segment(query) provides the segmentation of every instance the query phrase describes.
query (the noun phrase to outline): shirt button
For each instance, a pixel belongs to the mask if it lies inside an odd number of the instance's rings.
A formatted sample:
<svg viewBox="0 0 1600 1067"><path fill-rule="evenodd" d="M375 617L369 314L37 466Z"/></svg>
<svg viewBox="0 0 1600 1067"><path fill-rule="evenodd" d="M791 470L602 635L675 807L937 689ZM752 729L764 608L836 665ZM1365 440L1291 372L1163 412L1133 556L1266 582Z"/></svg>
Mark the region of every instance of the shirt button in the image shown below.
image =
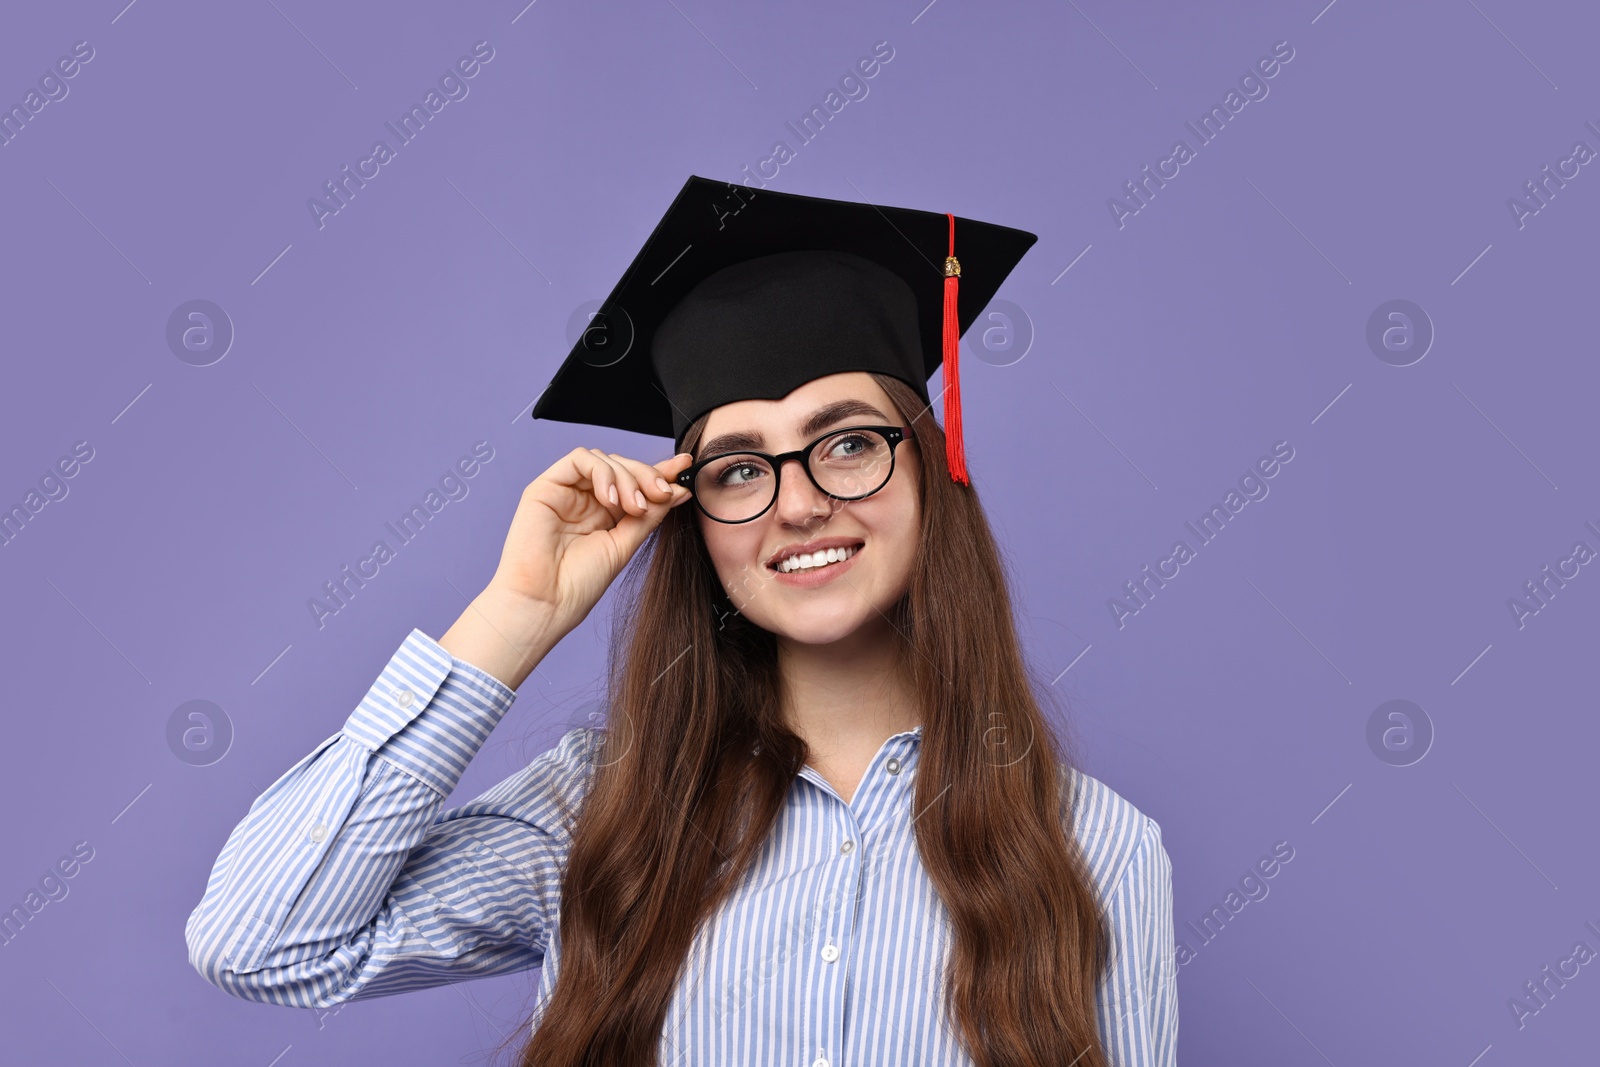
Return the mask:
<svg viewBox="0 0 1600 1067"><path fill-rule="evenodd" d="M828 1061L825 1058L819 1057L813 1063L810 1067L829 1067Z"/></svg>
<svg viewBox="0 0 1600 1067"><path fill-rule="evenodd" d="M415 694L411 688L405 688L397 691L393 694L396 701L402 708L409 708L415 700Z"/></svg>
<svg viewBox="0 0 1600 1067"><path fill-rule="evenodd" d="M327 827L323 824L319 823L311 829L309 836L313 842L321 842L326 837L327 831Z"/></svg>
<svg viewBox="0 0 1600 1067"><path fill-rule="evenodd" d="M899 774L901 767L901 762L896 758L891 757L886 764L887 769L890 774Z"/></svg>
<svg viewBox="0 0 1600 1067"><path fill-rule="evenodd" d="M824 947L820 953L825 962L833 962L839 957L839 950L837 946L831 944Z"/></svg>
<svg viewBox="0 0 1600 1067"><path fill-rule="evenodd" d="M840 847L841 854L848 854L854 850L854 840L845 840Z"/></svg>

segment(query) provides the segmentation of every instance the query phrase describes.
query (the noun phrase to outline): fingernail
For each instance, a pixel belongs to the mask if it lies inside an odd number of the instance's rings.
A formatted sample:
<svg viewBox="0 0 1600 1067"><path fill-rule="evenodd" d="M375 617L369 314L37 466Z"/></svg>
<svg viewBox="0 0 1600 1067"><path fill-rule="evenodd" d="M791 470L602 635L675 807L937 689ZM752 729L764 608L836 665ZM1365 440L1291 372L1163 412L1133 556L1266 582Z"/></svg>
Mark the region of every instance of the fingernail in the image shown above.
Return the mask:
<svg viewBox="0 0 1600 1067"><path fill-rule="evenodd" d="M616 487L613 485L608 487L608 495L611 503L615 506L619 501Z"/></svg>
<svg viewBox="0 0 1600 1067"><path fill-rule="evenodd" d="M648 508L648 503L642 491L636 489L635 494L635 498L638 504L642 508Z"/></svg>
<svg viewBox="0 0 1600 1067"><path fill-rule="evenodd" d="M663 478L657 477L656 479L656 483L660 490L664 492L670 491L669 483Z"/></svg>

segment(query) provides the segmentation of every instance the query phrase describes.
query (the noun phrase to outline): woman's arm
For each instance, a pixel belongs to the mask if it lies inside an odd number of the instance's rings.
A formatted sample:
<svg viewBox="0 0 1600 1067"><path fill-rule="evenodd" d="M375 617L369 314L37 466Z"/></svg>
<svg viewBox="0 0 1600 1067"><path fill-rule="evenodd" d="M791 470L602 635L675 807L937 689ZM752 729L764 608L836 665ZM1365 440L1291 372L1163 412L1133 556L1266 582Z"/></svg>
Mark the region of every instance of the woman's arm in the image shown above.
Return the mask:
<svg viewBox="0 0 1600 1067"><path fill-rule="evenodd" d="M412 630L343 727L296 764L258 798L225 843L185 930L191 962L208 980L241 999L312 1008L538 966L557 910L568 841L558 797L570 806L578 801L591 731L581 727L566 733L559 744L467 805L440 813L441 806L516 695L503 681L452 654L419 630Z"/></svg>
<svg viewBox="0 0 1600 1067"><path fill-rule="evenodd" d="M1175 1067L1178 1020L1177 979L1170 858L1162 843L1159 824L1143 815L1144 823L1140 838L1124 874L1109 899L1108 910L1112 936L1112 962L1097 997L1100 1025L1110 1062L1118 1067Z"/></svg>
<svg viewBox="0 0 1600 1067"><path fill-rule="evenodd" d="M514 689L559 640L581 622L665 515L692 495L671 482L693 457L685 452L654 466L596 449L575 448L523 489L494 578L438 642L414 629L341 730L302 759L259 797L228 838L185 929L192 964L210 981L234 995L260 1001L314 1007L539 965L554 920L568 843L560 802L577 809L562 787L578 780L596 731L578 727L526 769L464 807L439 814L443 803L514 698Z"/></svg>

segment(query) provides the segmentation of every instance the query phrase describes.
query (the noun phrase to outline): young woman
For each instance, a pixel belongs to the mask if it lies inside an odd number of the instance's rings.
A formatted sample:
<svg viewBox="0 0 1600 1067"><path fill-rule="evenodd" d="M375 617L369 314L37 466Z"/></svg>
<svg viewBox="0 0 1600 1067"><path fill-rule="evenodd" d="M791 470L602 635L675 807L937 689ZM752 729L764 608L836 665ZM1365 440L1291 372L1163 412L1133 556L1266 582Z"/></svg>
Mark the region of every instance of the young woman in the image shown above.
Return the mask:
<svg viewBox="0 0 1600 1067"><path fill-rule="evenodd" d="M643 373L672 406L629 425L670 427L681 451L656 465L588 447L573 449L525 488L490 583L437 642L413 629L347 723L264 792L228 839L186 932L193 964L234 996L309 1008L544 966L519 1064L1054 1065L1172 1067L1177 1020L1169 861L1157 824L1107 786L1074 768L1042 708L1015 632L1003 563L981 507L922 386L940 359L938 303L916 289L926 274L860 236L870 219L838 202L760 192L745 243L720 245L648 313L636 293L631 314L651 352ZM586 616L623 570L604 727L576 726L526 768L464 806L441 807L535 665ZM621 308L677 251L705 179L692 179L606 307ZM534 415L566 419L561 403L593 403L584 375L629 372L576 351ZM945 338L968 325L1000 282L992 277L967 306L949 285ZM913 247L931 213L873 208ZM649 413L635 381L619 387L618 407Z"/></svg>

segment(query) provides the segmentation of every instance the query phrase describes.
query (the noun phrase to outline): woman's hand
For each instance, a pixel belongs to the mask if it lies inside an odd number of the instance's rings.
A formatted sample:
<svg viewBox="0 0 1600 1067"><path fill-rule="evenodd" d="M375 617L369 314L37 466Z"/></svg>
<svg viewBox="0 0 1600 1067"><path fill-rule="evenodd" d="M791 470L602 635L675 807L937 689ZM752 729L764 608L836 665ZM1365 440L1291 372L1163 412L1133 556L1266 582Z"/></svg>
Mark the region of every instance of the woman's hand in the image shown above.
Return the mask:
<svg viewBox="0 0 1600 1067"><path fill-rule="evenodd" d="M673 481L693 460L686 452L654 465L596 449L576 448L527 485L514 515L498 567L487 590L522 601L540 614L547 613L555 641L581 622L667 512L693 495Z"/></svg>

